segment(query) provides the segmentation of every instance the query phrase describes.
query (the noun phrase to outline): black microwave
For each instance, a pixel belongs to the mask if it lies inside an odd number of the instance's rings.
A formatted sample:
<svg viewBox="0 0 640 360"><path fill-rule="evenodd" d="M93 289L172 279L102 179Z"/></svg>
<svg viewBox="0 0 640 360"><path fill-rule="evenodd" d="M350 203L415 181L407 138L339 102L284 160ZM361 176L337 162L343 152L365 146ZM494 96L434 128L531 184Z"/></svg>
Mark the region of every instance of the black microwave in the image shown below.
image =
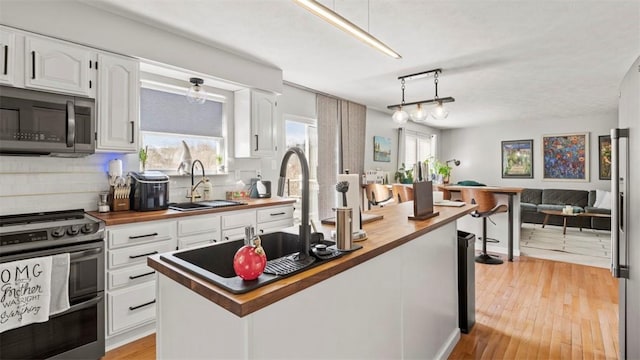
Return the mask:
<svg viewBox="0 0 640 360"><path fill-rule="evenodd" d="M91 99L4 86L0 86L0 154L19 155L47 155L77 157L95 153L95 100Z"/></svg>

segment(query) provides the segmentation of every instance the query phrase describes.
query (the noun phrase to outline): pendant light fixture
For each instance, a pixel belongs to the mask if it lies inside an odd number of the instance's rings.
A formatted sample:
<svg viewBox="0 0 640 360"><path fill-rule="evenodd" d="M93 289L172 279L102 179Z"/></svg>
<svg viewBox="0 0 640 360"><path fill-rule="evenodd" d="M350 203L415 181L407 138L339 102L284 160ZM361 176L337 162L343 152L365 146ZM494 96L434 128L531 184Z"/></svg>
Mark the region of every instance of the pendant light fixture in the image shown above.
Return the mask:
<svg viewBox="0 0 640 360"><path fill-rule="evenodd" d="M424 105L435 104L435 106L430 113L432 117L438 120L444 119L448 116L448 112L444 107L444 103L454 102L456 100L452 97L438 98L438 76L442 69L436 69L427 71L398 77L402 84L402 104L389 105L387 108L392 110L396 110L392 116L393 121L398 124L404 124L409 117L415 122L424 122L430 114ZM405 80L414 80L426 77L433 72L434 75L435 93L435 97L431 99L405 103L404 95L405 85ZM413 105L417 106L408 114L404 109ZM407 114L406 119L401 113ZM404 122L398 122L403 119L404 117Z"/></svg>
<svg viewBox="0 0 640 360"><path fill-rule="evenodd" d="M392 116L393 122L399 125L405 124L409 118L409 114L405 111L403 110L403 106L405 102L405 81L403 78L401 81L402 87L401 85L402 93L402 101L400 105L399 104L399 109L394 112Z"/></svg>
<svg viewBox="0 0 640 360"><path fill-rule="evenodd" d="M445 108L442 101L439 100L438 95L438 73L437 71L434 75L435 93L435 98L433 98L437 101L437 105L432 109L431 113L430 113L433 118L437 120L443 120L447 118L449 113L448 112Z"/></svg>
<svg viewBox="0 0 640 360"><path fill-rule="evenodd" d="M205 103L207 94L201 85L204 83L203 79L194 77L188 79L192 85L188 90L186 96L189 103L200 104Z"/></svg>

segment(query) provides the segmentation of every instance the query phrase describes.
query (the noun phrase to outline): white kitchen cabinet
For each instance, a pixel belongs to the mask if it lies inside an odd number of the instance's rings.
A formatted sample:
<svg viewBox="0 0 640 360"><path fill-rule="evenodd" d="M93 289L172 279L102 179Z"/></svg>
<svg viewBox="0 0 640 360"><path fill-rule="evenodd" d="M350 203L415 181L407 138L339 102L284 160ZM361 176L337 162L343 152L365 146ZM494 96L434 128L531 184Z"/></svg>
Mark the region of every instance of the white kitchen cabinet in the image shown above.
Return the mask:
<svg viewBox="0 0 640 360"><path fill-rule="evenodd" d="M0 48L1 52L0 57L0 84L13 85L15 84L15 68L17 53L16 33L0 28Z"/></svg>
<svg viewBox="0 0 640 360"><path fill-rule="evenodd" d="M97 122L97 150L103 150L127 152L136 152L138 148L139 110L139 60L99 52L98 57Z"/></svg>
<svg viewBox="0 0 640 360"><path fill-rule="evenodd" d="M234 211L221 215L221 235L222 241L232 241L242 239L244 239L245 231L245 227L250 226L256 228L256 210L252 209L248 210Z"/></svg>
<svg viewBox="0 0 640 360"><path fill-rule="evenodd" d="M257 209L257 223L256 234L263 234L277 231L293 226L293 211L294 213L293 205L288 205L284 206L280 206Z"/></svg>
<svg viewBox="0 0 640 360"><path fill-rule="evenodd" d="M25 87L53 92L61 92L95 98L95 68L96 52L88 48L65 42L28 34L25 38Z"/></svg>
<svg viewBox="0 0 640 360"><path fill-rule="evenodd" d="M277 133L276 110L277 104L275 95L268 93L252 89L244 89L234 92L235 140L235 157L241 158L246 157L273 156L277 148Z"/></svg>
<svg viewBox="0 0 640 360"><path fill-rule="evenodd" d="M156 275L154 270L146 265L148 256L175 250L177 245L177 220L164 220L112 226L107 226L106 298L107 348L115 347L151 333L155 330L155 283Z"/></svg>
<svg viewBox="0 0 640 360"><path fill-rule="evenodd" d="M178 221L178 247L180 250L213 243L221 241L220 216L214 215L202 215L200 216L192 216Z"/></svg>

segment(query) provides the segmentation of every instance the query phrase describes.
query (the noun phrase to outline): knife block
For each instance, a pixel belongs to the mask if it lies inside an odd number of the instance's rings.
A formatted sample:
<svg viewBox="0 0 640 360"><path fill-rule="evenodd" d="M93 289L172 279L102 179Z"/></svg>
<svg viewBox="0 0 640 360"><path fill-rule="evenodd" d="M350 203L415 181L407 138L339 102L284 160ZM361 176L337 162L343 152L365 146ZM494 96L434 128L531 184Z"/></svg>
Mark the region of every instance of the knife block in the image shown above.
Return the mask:
<svg viewBox="0 0 640 360"><path fill-rule="evenodd" d="M109 194L108 199L110 207L113 212L130 210L130 201L129 197L125 198L114 198L114 187L110 186Z"/></svg>

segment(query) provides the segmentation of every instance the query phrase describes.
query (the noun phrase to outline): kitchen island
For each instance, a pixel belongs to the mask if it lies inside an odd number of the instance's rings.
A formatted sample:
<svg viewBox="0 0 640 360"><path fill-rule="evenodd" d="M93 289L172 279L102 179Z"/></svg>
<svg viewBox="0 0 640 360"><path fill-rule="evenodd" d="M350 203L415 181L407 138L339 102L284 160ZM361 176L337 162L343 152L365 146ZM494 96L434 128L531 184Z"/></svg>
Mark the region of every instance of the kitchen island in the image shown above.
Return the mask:
<svg viewBox="0 0 640 360"><path fill-rule="evenodd" d="M445 358L459 339L457 287L457 245L456 220L473 211L476 206L450 207L436 207L441 215L424 221L411 221L406 218L412 214L412 202L373 210L385 218L363 226L370 238L360 243L364 248L244 294L232 294L163 260L159 255L149 257L148 264L158 271L157 284L157 354L159 358ZM333 227L325 226L320 229L327 239Z"/></svg>

